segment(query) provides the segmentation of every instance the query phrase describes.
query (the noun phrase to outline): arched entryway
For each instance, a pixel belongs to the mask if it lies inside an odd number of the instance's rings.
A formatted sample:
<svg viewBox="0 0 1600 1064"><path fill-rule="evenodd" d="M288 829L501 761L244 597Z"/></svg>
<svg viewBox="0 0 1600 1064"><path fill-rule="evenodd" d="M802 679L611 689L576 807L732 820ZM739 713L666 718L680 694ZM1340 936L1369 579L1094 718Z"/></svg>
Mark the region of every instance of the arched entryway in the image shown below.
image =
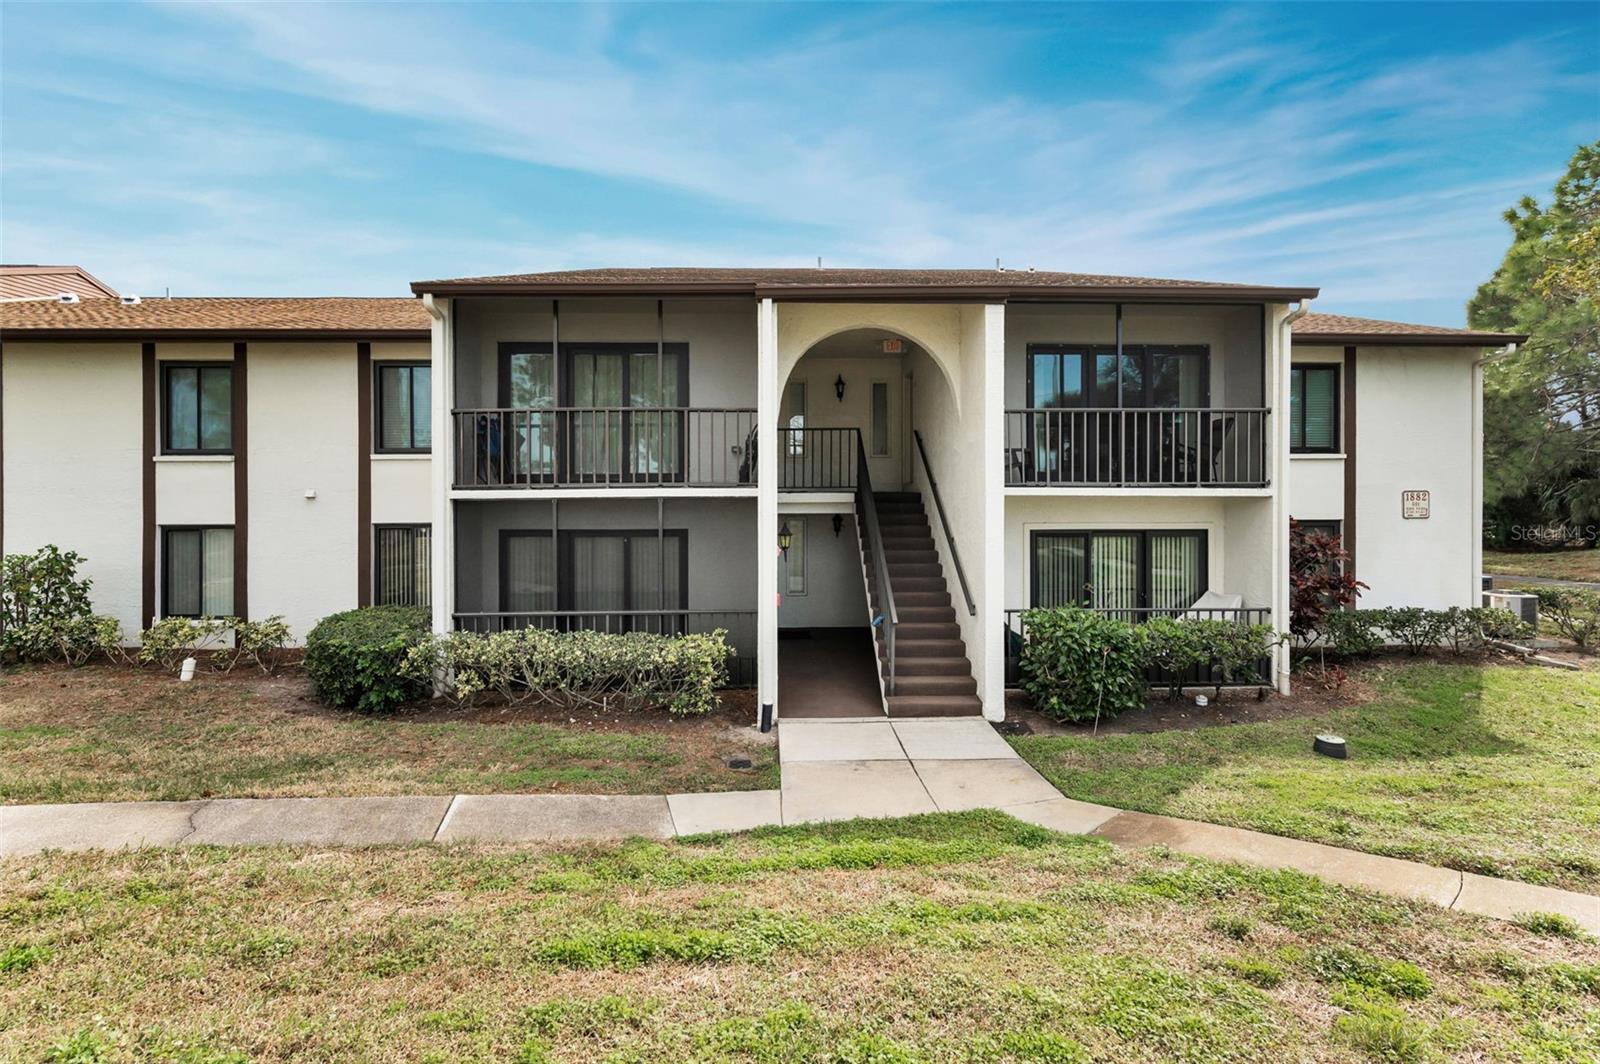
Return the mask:
<svg viewBox="0 0 1600 1064"><path fill-rule="evenodd" d="M915 433L951 432L960 418L961 316L957 307L784 306L778 317L778 540L791 544L777 558L780 699L787 716L827 716L976 714L982 711L952 600L953 575L947 580L930 503L922 498L929 477Z"/></svg>

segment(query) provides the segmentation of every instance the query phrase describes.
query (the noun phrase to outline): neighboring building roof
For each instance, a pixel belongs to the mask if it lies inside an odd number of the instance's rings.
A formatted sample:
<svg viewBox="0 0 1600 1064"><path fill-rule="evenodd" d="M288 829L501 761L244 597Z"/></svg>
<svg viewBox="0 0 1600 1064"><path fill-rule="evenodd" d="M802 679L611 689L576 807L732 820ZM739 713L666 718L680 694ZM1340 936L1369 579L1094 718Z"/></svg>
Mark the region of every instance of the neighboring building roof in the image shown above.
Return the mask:
<svg viewBox="0 0 1600 1064"><path fill-rule="evenodd" d="M1353 345L1360 344L1457 346L1499 346L1527 341L1526 335L1487 332L1436 326L1420 325L1313 312L1305 315L1291 326L1294 342L1305 344Z"/></svg>
<svg viewBox="0 0 1600 1064"><path fill-rule="evenodd" d="M1138 300L1181 298L1202 301L1291 301L1316 297L1318 288L1283 287L1011 269L995 270L653 267L623 269L611 268L421 281L412 283L413 293L476 295L595 295L640 293L757 295L792 300L1021 300L1068 296L1077 300L1096 298Z"/></svg>
<svg viewBox="0 0 1600 1064"><path fill-rule="evenodd" d="M371 298L337 297L282 298L185 297L147 299L133 305L110 299L67 304L49 301L0 303L0 332L14 339L183 339L187 338L260 339L284 338L419 339L429 336L430 316L415 298Z"/></svg>
<svg viewBox="0 0 1600 1064"><path fill-rule="evenodd" d="M0 264L0 300L57 298L63 292L73 293L83 299L98 298L118 298L118 293L77 265Z"/></svg>

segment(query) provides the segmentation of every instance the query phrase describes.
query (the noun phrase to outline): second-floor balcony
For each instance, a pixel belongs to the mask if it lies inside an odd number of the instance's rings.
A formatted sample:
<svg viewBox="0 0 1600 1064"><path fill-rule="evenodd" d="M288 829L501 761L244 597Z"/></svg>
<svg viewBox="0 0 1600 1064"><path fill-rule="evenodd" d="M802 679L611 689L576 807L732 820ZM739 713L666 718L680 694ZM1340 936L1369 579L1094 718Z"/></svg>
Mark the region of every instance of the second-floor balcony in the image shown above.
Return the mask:
<svg viewBox="0 0 1600 1064"><path fill-rule="evenodd" d="M1269 409L1243 408L1046 408L1006 410L1003 460L1007 487L1171 487L1260 488L1270 483L1268 459Z"/></svg>
<svg viewBox="0 0 1600 1064"><path fill-rule="evenodd" d="M459 489L486 489L564 487L743 487L755 485L755 409L729 408L645 407L565 407L461 409L452 414L453 485Z"/></svg>

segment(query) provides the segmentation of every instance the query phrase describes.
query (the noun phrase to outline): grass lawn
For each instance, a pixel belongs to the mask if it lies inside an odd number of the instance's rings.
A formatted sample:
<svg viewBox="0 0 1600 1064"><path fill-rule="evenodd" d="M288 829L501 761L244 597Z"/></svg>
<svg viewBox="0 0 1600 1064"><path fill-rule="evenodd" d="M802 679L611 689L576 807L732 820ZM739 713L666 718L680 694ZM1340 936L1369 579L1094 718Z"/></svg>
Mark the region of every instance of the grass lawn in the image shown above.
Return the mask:
<svg viewBox="0 0 1600 1064"><path fill-rule="evenodd" d="M1373 701L1311 717L1139 735L1018 737L1012 740L1018 751L1068 796L1115 806L1249 828L1493 875L1600 893L1600 673L1521 667L1383 663L1364 673L1378 691ZM1340 762L1312 754L1312 737L1325 730L1345 736L1352 759Z"/></svg>
<svg viewBox="0 0 1600 1064"><path fill-rule="evenodd" d="M1600 548L1543 552L1512 552L1485 550L1483 557L1484 572L1492 574L1514 576L1527 576L1587 582L1600 582Z"/></svg>
<svg viewBox="0 0 1600 1064"><path fill-rule="evenodd" d="M748 712L732 711L696 720L670 720L665 716L579 713L534 719L525 711L434 712L424 716L366 716L321 708L298 671L269 679L240 671L227 676L204 674L188 685L151 670L49 667L0 674L0 802L23 803L190 799L213 796L373 795L518 792L652 793L777 787L775 747L753 743ZM749 757L755 768L731 771L722 760L726 756Z"/></svg>
<svg viewBox="0 0 1600 1064"><path fill-rule="evenodd" d="M580 848L198 849L48 856L0 863L0 1059L60 1061L473 1061L1038 1062L1115 1061L1582 1060L1600 1044L1600 945L1530 921L1530 929L1335 888L1307 877L1120 850L1094 839L1060 837L989 812L761 832L751 837Z"/></svg>

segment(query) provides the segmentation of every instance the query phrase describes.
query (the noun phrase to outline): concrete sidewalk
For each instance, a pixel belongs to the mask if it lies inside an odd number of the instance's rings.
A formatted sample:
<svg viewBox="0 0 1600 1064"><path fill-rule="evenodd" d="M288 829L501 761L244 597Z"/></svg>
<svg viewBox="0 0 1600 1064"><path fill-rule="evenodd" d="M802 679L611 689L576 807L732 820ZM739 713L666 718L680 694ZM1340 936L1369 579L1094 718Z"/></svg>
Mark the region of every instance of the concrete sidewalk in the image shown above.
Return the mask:
<svg viewBox="0 0 1600 1064"><path fill-rule="evenodd" d="M781 790L643 796L485 795L352 798L221 799L185 802L103 803L0 807L0 857L21 857L47 850L119 849L145 846L290 844L316 846L478 841L526 843L673 837L862 817L891 817L991 807L1061 833L1092 835L1128 847L1161 846L1184 854L1269 868L1292 869L1338 883L1504 920L1529 912L1561 913L1600 935L1600 897L1498 879L1230 827L1125 811L1064 798L982 720L894 721L877 718L854 721L787 721L780 728Z"/></svg>

